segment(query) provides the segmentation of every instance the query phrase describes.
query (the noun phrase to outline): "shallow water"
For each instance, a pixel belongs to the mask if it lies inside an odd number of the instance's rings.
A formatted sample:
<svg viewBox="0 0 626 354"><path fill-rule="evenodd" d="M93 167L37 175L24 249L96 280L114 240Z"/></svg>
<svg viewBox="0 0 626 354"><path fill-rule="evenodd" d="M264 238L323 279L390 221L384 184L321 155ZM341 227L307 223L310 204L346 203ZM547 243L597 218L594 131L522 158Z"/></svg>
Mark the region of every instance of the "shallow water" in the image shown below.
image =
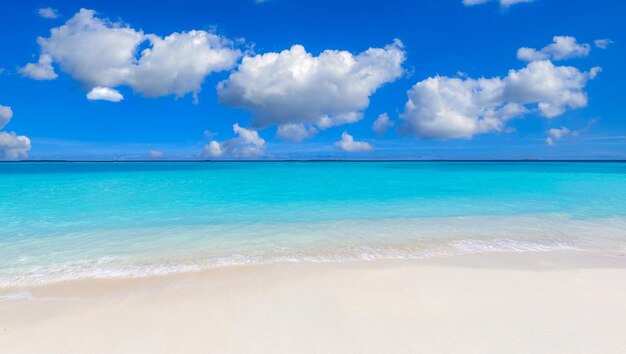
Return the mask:
<svg viewBox="0 0 626 354"><path fill-rule="evenodd" d="M574 248L613 253L626 251L626 163L601 162L156 162L86 163L1 163L0 171L0 286L86 277L134 276L200 269L218 265L283 261L339 261L349 259L406 258L474 252L548 250L556 248Z"/></svg>

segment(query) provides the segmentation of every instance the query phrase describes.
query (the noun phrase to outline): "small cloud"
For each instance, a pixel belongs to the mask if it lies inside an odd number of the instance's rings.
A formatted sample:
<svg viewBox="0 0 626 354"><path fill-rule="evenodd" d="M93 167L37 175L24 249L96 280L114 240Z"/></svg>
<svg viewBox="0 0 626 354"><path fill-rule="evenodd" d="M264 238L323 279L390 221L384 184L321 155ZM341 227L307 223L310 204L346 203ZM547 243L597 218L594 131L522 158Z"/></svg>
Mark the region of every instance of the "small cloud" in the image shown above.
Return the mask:
<svg viewBox="0 0 626 354"><path fill-rule="evenodd" d="M387 130L395 125L395 122L391 120L387 114L388 113L384 113L379 115L377 119L373 122L372 126L372 130L378 134L380 135L384 135L387 131Z"/></svg>
<svg viewBox="0 0 626 354"><path fill-rule="evenodd" d="M59 18L60 14L58 10L51 7L47 7L45 8L39 8L37 11L38 15L42 18L49 19L54 19Z"/></svg>
<svg viewBox="0 0 626 354"><path fill-rule="evenodd" d="M203 157L218 158L223 156L224 152L219 142L215 141L211 141L210 143L206 145L203 151L200 156Z"/></svg>
<svg viewBox="0 0 626 354"><path fill-rule="evenodd" d="M149 158L154 159L161 159L164 157L164 153L162 151L154 150L150 150L148 154Z"/></svg>
<svg viewBox="0 0 626 354"><path fill-rule="evenodd" d="M611 44L615 42L608 38L606 39L598 39L594 41L595 48L596 47L600 49L605 49Z"/></svg>
<svg viewBox="0 0 626 354"><path fill-rule="evenodd" d="M87 95L87 99L92 100L102 100L112 102L119 102L124 99L123 95L118 91L114 89L106 87L94 87Z"/></svg>
<svg viewBox="0 0 626 354"><path fill-rule="evenodd" d="M40 55L38 63L28 63L23 67L18 69L19 73L24 76L36 80L52 80L57 78L59 76L54 72L54 68L52 66L52 58L46 54Z"/></svg>
<svg viewBox="0 0 626 354"><path fill-rule="evenodd" d="M533 0L497 0L499 3L501 7L508 7L515 4L522 3L529 3L535 1ZM472 6L477 5L484 4L492 0L462 0L462 3L466 6Z"/></svg>
<svg viewBox="0 0 626 354"><path fill-rule="evenodd" d="M483 4L489 1L490 0L463 0L462 3L466 6L471 6L476 5Z"/></svg>
<svg viewBox="0 0 626 354"><path fill-rule="evenodd" d="M3 130L0 134L0 160L6 160L10 161L26 159L28 155L28 152L31 148L31 142L29 138L25 136L21 136L17 135L13 132L4 132Z"/></svg>
<svg viewBox="0 0 626 354"><path fill-rule="evenodd" d="M570 130L568 127L554 128L547 130L548 136L546 139L546 143L551 146L555 145L556 141L564 138L569 136L573 139L577 138L591 129L600 119L596 117L591 118L583 128L576 130Z"/></svg>
<svg viewBox="0 0 626 354"><path fill-rule="evenodd" d="M366 152L371 151L374 149L372 145L366 142L360 141L355 141L353 137L349 134L343 131L341 140L335 143L335 147L341 150L348 152Z"/></svg>
<svg viewBox="0 0 626 354"><path fill-rule="evenodd" d="M548 130L547 132L549 136L555 139L560 139L570 134L572 132L566 127L563 127L559 128L553 128Z"/></svg>
<svg viewBox="0 0 626 354"><path fill-rule="evenodd" d="M535 1L533 0L499 0L500 4L502 7L506 7L520 3L529 3Z"/></svg>
<svg viewBox="0 0 626 354"><path fill-rule="evenodd" d="M556 141L561 139L566 136L567 136L573 133L566 127L563 127L559 128L554 128L547 130L548 136L546 139L546 144L550 146L551 146L555 145ZM577 135L578 137L578 132L574 132L576 137Z"/></svg>
<svg viewBox="0 0 626 354"><path fill-rule="evenodd" d="M533 48L523 47L518 49L517 54L517 59L530 62L542 60L561 60L580 57L584 57L588 55L591 49L590 44L579 44L574 36L553 36L553 42L539 50Z"/></svg>
<svg viewBox="0 0 626 354"><path fill-rule="evenodd" d="M306 139L315 135L319 131L314 127L307 127L303 124L293 123L288 123L279 126L275 134L281 139L293 142L300 142Z"/></svg>
<svg viewBox="0 0 626 354"><path fill-rule="evenodd" d="M9 122L12 118L13 114L12 108L8 106L4 106L0 105L0 129L4 128Z"/></svg>
<svg viewBox="0 0 626 354"><path fill-rule="evenodd" d="M207 144L205 146L199 156L202 158L220 158L224 157L247 158L262 157L265 153L265 140L260 137L257 131L241 127L237 124L233 124L233 130L237 137L225 141L219 142L214 140Z"/></svg>
<svg viewBox="0 0 626 354"><path fill-rule="evenodd" d="M0 131L0 160L7 160L11 161L16 160L26 159L31 148L31 140L26 136L21 136L17 135L13 132ZM13 116L13 112L11 108L12 107L0 105L0 129L4 128L9 122Z"/></svg>

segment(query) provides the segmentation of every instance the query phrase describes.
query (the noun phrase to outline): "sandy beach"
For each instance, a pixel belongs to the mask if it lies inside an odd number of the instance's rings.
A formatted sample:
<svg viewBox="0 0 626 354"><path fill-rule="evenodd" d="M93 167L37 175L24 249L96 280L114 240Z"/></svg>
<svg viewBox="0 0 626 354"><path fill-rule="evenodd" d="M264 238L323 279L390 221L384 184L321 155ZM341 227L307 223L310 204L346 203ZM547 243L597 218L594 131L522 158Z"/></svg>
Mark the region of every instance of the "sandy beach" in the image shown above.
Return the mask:
<svg viewBox="0 0 626 354"><path fill-rule="evenodd" d="M597 255L577 252L554 252L491 253L417 260L364 261L339 263L295 263L217 268L200 272L134 279L88 279L22 289L2 289L0 297L0 353L15 353L350 353L626 353L626 257Z"/></svg>

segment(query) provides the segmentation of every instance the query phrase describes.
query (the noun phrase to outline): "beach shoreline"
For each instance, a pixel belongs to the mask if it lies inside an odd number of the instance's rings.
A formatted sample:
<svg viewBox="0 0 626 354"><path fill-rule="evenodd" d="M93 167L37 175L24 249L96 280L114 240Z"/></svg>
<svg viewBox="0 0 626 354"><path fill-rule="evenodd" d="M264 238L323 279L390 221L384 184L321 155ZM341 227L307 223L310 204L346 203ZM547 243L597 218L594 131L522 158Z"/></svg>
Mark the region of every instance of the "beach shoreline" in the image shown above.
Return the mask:
<svg viewBox="0 0 626 354"><path fill-rule="evenodd" d="M200 271L138 278L85 279L28 287L0 289L0 352L23 353L44 352L48 353L97 352L105 353L230 352L286 353L441 352L459 353L512 352L582 352L620 353L626 351L626 329L623 325L626 308L626 257L601 255L587 252L558 250L542 252L498 252L409 260L386 260L327 263L284 263L214 268Z"/></svg>

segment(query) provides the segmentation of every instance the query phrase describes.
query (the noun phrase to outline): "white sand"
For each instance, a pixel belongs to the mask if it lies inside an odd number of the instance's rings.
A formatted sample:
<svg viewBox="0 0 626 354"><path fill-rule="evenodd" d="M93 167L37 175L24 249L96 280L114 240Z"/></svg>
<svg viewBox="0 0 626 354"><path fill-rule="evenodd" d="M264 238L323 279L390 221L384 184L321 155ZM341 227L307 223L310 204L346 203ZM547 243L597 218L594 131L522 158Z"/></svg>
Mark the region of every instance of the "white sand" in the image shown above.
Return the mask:
<svg viewBox="0 0 626 354"><path fill-rule="evenodd" d="M0 353L558 353L626 353L626 256L599 256L570 252L538 252L534 253L495 253L411 261L382 261L321 264L284 264L216 269L195 273L138 279L82 280L27 289L0 289L0 344Z"/></svg>

